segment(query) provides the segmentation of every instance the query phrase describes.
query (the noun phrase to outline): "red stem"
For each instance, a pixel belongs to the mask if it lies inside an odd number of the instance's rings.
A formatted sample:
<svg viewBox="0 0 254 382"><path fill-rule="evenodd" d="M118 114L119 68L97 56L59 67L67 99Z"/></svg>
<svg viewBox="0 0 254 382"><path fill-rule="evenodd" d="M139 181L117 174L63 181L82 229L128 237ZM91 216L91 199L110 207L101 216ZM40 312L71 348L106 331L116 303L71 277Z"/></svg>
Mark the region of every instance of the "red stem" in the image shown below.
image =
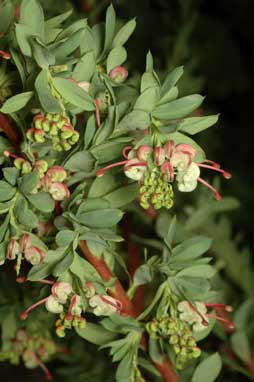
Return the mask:
<svg viewBox="0 0 254 382"><path fill-rule="evenodd" d="M108 267L104 260L93 255L90 251L85 241L80 241L80 246L84 255L89 262L93 265L104 281L108 282L112 278L116 277ZM118 279L117 278L114 285L109 292L111 296L119 300L122 304L124 312L132 317L136 317L138 314L137 312ZM154 364L163 377L165 382L175 382L179 381L179 379L167 357L165 357L162 364ZM146 340L144 336L142 336L141 344L144 349L146 349Z"/></svg>
<svg viewBox="0 0 254 382"><path fill-rule="evenodd" d="M7 116L5 114L1 113L0 114L0 128L5 134L9 140L14 146L16 148L20 147L19 146L19 143L21 139L21 135L19 131L11 122Z"/></svg>

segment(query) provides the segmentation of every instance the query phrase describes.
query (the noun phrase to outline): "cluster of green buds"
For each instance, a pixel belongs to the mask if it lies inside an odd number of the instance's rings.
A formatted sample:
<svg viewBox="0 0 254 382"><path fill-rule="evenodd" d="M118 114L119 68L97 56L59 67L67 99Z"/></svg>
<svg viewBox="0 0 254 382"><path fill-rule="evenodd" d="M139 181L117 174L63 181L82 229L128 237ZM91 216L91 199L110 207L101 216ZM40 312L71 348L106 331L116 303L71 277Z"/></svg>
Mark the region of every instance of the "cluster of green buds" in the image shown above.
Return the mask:
<svg viewBox="0 0 254 382"><path fill-rule="evenodd" d="M140 187L140 204L144 209L148 209L151 202L155 209L159 209L163 207L170 209L173 205L173 200L174 194L172 186L170 183L168 183L166 174L161 171L156 167L151 170L147 170L144 175L143 183Z"/></svg>
<svg viewBox="0 0 254 382"><path fill-rule="evenodd" d="M40 143L44 143L48 139L52 141L53 149L57 151L66 151L70 150L73 145L79 140L79 132L75 131L71 123L69 118L63 113L53 114L47 113L44 115L41 113L39 113L33 117L33 127L27 130L26 135L29 141Z"/></svg>
<svg viewBox="0 0 254 382"><path fill-rule="evenodd" d="M186 363L192 359L197 358L201 355L201 350L197 346L195 338L192 336L192 332L188 324L178 318L170 317L166 316L158 320L152 320L151 322L147 323L146 328L152 338L167 337L169 343L173 348L176 355L176 366L178 369L182 369Z"/></svg>
<svg viewBox="0 0 254 382"><path fill-rule="evenodd" d="M33 244L29 234L25 233L21 238L15 237L11 238L8 245L6 255L7 260L17 260L16 267L16 273L19 274L21 263L24 258L28 262L33 265L38 265L44 260L45 256L45 252L40 248L34 245Z"/></svg>
<svg viewBox="0 0 254 382"><path fill-rule="evenodd" d="M20 329L16 332L16 337L10 341L9 345L7 350L0 351L0 361L8 361L13 364L18 365L21 359L22 359L26 367L30 369L41 367L45 374L47 380L51 380L52 376L46 367L44 363L48 361L57 351L56 345L50 337L44 337L36 335L32 335L28 334L26 330Z"/></svg>

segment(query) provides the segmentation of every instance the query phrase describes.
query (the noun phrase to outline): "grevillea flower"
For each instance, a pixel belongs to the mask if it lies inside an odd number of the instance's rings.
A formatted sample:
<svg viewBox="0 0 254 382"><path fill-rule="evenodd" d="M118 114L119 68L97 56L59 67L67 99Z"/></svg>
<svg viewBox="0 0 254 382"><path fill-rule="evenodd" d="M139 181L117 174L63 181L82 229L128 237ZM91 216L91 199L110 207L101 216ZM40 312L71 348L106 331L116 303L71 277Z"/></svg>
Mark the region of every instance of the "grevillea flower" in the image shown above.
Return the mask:
<svg viewBox="0 0 254 382"><path fill-rule="evenodd" d="M51 180L53 182L61 182L65 181L67 177L67 173L64 169L63 167L59 166L53 166L47 171L47 175Z"/></svg>
<svg viewBox="0 0 254 382"><path fill-rule="evenodd" d="M81 296L80 298L80 296L75 294L75 295L72 296L71 299L67 315L66 314L66 319L69 320L73 318L75 316L80 317L82 312Z"/></svg>
<svg viewBox="0 0 254 382"><path fill-rule="evenodd" d="M7 249L7 253L6 257L8 260L12 260L16 259L17 255L21 252L20 244L19 244L18 240L14 239L11 239L8 245Z"/></svg>
<svg viewBox="0 0 254 382"><path fill-rule="evenodd" d="M220 316L207 313L207 308L211 308L216 310L218 307L222 309L226 312L231 312L233 307L223 304L197 302L196 301L194 305L187 301L181 301L177 306L177 308L180 313L179 318L191 325L194 331L200 331L207 327L209 323L209 318L214 319L223 324L227 328L231 330L234 328L234 323L230 320Z"/></svg>
<svg viewBox="0 0 254 382"><path fill-rule="evenodd" d="M49 192L54 200L59 201L69 198L70 194L70 192L67 186L63 183L58 182L54 182L49 185Z"/></svg>
<svg viewBox="0 0 254 382"><path fill-rule="evenodd" d="M118 300L112 297L105 295L94 295L93 297L89 299L89 304L93 309L93 313L97 316L110 316L116 313L121 311L122 307L122 303Z"/></svg>
<svg viewBox="0 0 254 382"><path fill-rule="evenodd" d="M69 296L72 292L72 286L68 282L60 281L61 282L54 283L54 284L51 289L52 294L60 303L65 304Z"/></svg>
<svg viewBox="0 0 254 382"><path fill-rule="evenodd" d="M26 248L24 252L24 256L27 261L33 265L37 265L41 263L44 259L45 258L45 254L43 250L35 246L30 246Z"/></svg>
<svg viewBox="0 0 254 382"><path fill-rule="evenodd" d="M50 295L47 299L45 303L45 306L48 311L52 313L59 314L57 313L62 313L64 308L63 307L62 303L60 302L58 298L57 299L54 295Z"/></svg>
<svg viewBox="0 0 254 382"><path fill-rule="evenodd" d="M118 66L114 68L109 72L109 77L117 83L119 83L119 84L124 82L128 76L128 72L125 68L121 66Z"/></svg>

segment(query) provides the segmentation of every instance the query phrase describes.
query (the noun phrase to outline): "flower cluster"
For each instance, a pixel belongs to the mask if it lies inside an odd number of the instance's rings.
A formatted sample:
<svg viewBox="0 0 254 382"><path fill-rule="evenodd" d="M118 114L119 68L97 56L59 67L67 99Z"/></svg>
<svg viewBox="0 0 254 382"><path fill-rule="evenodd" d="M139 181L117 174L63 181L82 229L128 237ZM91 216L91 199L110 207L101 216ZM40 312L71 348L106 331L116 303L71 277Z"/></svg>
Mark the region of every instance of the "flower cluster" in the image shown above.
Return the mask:
<svg viewBox="0 0 254 382"><path fill-rule="evenodd" d="M45 254L43 250L32 244L29 233L25 233L21 238L21 239L14 237L10 239L7 249L6 258L9 260L17 260L16 271L19 275L20 265L23 258L31 264L36 265L40 264L44 260Z"/></svg>
<svg viewBox="0 0 254 382"><path fill-rule="evenodd" d="M0 351L0 360L3 361L9 360L12 364L18 364L21 358L27 368L32 369L37 367L41 367L45 374L47 380L51 380L52 376L47 368L44 363L48 361L57 351L56 345L51 338L47 338L37 335L29 335L24 329L19 329L16 334L16 336L10 343L8 350L4 350Z"/></svg>
<svg viewBox="0 0 254 382"><path fill-rule="evenodd" d="M140 185L141 201L141 206L147 210L150 201L157 210L162 207L171 208L173 204L173 195L172 182L176 181L178 190L182 192L192 192L197 186L200 183L209 188L214 194L216 199L220 200L221 196L216 189L200 177L200 168L204 168L212 170L222 174L227 179L231 178L231 174L221 169L219 164L209 160L200 163L194 162L198 150L187 144L181 144L175 145L174 140L170 140L162 147L158 146L154 147L147 145L142 145L135 151L132 146L128 146L123 149L123 155L126 160L111 164L97 171L97 176L101 176L109 169L119 166L124 165L124 172L127 177L133 180L138 181Z"/></svg>
<svg viewBox="0 0 254 382"><path fill-rule="evenodd" d="M195 339L192 335L192 331L188 325L178 317L171 317L165 316L158 320L152 320L151 322L147 323L146 328L152 338L164 337L168 337L168 341L170 345L172 345L174 351L177 357L176 365L178 369L182 369L185 363L194 358L198 358L200 356L201 352L200 348L197 345Z"/></svg>
<svg viewBox="0 0 254 382"><path fill-rule="evenodd" d="M33 119L33 127L27 130L26 135L29 141L40 143L45 142L47 138L52 141L53 149L57 151L66 151L70 150L73 145L78 142L79 136L79 132L75 131L69 119L66 115L60 113L58 114L54 114L46 113L44 116L42 113L38 113Z"/></svg>
<svg viewBox="0 0 254 382"><path fill-rule="evenodd" d="M52 198L57 201L61 201L68 198L70 196L70 192L68 188L64 182L66 181L67 177L67 172L60 166L53 166L47 170L47 162L43 160L35 162L35 168L39 171L40 175L40 180L37 185L33 192L34 193L41 189L46 192L50 193Z"/></svg>

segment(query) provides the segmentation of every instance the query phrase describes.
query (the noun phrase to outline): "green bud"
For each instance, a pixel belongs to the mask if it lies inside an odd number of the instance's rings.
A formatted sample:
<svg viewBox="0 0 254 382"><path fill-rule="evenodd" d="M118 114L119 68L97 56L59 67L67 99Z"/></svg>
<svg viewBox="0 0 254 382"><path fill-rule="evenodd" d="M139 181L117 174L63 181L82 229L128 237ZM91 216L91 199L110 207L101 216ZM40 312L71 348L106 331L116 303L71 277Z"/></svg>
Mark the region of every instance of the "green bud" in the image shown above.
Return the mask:
<svg viewBox="0 0 254 382"><path fill-rule="evenodd" d="M178 343L179 340L177 335L172 335L171 337L170 335L169 343L173 345Z"/></svg>

